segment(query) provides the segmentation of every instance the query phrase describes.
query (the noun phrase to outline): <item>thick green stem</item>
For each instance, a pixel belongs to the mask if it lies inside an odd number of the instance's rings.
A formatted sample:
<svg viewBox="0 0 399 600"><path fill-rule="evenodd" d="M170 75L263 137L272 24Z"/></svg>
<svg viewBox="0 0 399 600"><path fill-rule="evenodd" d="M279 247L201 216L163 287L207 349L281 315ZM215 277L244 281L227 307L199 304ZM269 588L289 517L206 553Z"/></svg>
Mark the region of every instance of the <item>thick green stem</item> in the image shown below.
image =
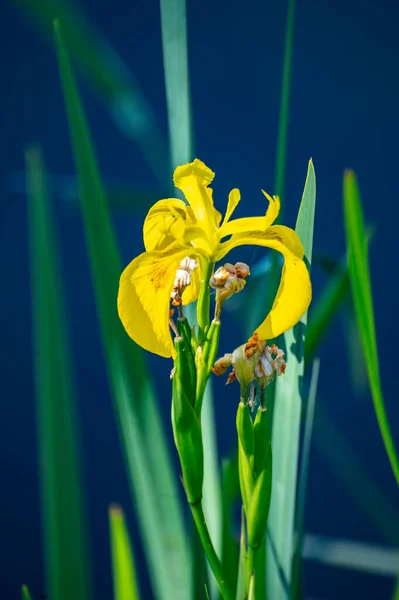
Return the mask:
<svg viewBox="0 0 399 600"><path fill-rule="evenodd" d="M250 546L248 546L247 554L246 559L245 566L246 564L246 586L247 594L249 594L249 590L251 581L251 577L253 574L255 578L255 563L256 549L255 549Z"/></svg>
<svg viewBox="0 0 399 600"><path fill-rule="evenodd" d="M233 595L224 576L221 563L215 551L207 526L201 502L194 504L190 504L190 506L200 539L209 563L219 587L223 600L233 600Z"/></svg>
<svg viewBox="0 0 399 600"><path fill-rule="evenodd" d="M207 260L209 259L202 258L202 278L200 291L197 304L197 318L199 329L204 331L210 321L210 288L209 281L212 275L214 267L214 263Z"/></svg>

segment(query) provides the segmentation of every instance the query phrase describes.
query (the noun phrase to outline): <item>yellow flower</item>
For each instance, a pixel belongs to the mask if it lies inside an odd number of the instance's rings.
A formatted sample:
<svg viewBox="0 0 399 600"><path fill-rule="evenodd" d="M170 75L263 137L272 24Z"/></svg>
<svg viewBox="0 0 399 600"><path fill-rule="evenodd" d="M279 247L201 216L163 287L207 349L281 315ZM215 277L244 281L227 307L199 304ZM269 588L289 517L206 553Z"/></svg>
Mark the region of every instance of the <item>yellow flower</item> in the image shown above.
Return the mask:
<svg viewBox="0 0 399 600"><path fill-rule="evenodd" d="M145 252L136 257L126 268L121 276L118 297L118 312L126 331L133 340L145 349L165 357L175 355L169 324L170 298L179 264L185 258L195 259L199 266L191 272L191 283L184 292L183 305L192 302L198 297L201 283L201 275L209 262L218 262L232 249L241 245L258 245L275 249L283 255L284 261L280 284L272 309L257 329L260 339L264 340L276 337L296 324L305 312L311 302L311 286L308 271L303 260L303 247L295 231L287 227L273 224L279 212L280 202L277 196L271 197L263 192L269 203L265 216L229 220L240 199L239 189L233 189L229 195L226 212L222 223L222 217L213 204L212 191L208 186L213 181L214 173L200 160L196 159L191 163L177 167L174 173L174 185L184 193L188 206L181 200L171 198L157 201L148 212L143 229Z"/></svg>

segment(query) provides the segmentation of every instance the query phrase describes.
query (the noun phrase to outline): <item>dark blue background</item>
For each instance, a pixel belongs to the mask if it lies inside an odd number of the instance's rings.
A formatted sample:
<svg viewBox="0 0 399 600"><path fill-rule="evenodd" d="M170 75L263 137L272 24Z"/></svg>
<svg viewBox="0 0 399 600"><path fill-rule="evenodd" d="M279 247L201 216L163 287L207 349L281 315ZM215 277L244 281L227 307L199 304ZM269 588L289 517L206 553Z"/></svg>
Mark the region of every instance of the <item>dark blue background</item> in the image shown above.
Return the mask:
<svg viewBox="0 0 399 600"><path fill-rule="evenodd" d="M310 156L314 158L318 188L315 242L315 253L339 258L344 250L341 190L343 169L350 167L356 170L362 191L366 217L376 230L370 253L383 386L394 436L399 440L395 338L397 331L398 286L397 275L399 84L398 8L394 2L366 3L360 0L298 1L296 21L284 222L293 226ZM35 435L29 271L25 198L14 175L24 168L23 152L27 142L40 141L51 173L72 176L74 169L54 52L11 4L1 3L2 54L0 111L1 161L0 247L2 292L0 300L2 411L0 422L1 487L0 514L1 541L0 556L1 598L18 598L20 583L29 583L36 598L43 589ZM197 155L216 171L214 199L223 209L229 189L240 186L243 198L239 214L262 214L264 204L260 187L272 192L286 11L286 2L188 1L189 57ZM88 496L97 600L111 598L107 513L110 501L120 502L126 510L131 531L135 526L107 386L80 217L77 209L55 193L54 200L60 238L74 352ZM398 494L383 448L368 391L356 397L351 386L342 319L337 318L321 348L320 403L324 404L344 435L349 438L362 462L396 505ZM126 61L145 91L166 136L167 128L158 3L154 0L104 2L89 0L81 3L88 16ZM314 446L311 458L306 528L311 533L384 543L371 522L367 521ZM83 96L104 179L155 186L153 175L135 145L121 134L102 104L82 85ZM337 598L389 598L393 580L310 565L306 566L306 596L331 600ZM143 214L113 211L125 263L142 250L138 235ZM221 451L226 454L234 443L235 400L218 395L218 423ZM151 362L166 378L159 381L167 430L169 406L166 362L156 358ZM241 331L234 331L222 343L223 352L243 341ZM316 267L313 272L316 297L327 277ZM250 248L244 258L253 263L264 254ZM221 411L226 419L226 405L231 407L230 422L221 422Z"/></svg>

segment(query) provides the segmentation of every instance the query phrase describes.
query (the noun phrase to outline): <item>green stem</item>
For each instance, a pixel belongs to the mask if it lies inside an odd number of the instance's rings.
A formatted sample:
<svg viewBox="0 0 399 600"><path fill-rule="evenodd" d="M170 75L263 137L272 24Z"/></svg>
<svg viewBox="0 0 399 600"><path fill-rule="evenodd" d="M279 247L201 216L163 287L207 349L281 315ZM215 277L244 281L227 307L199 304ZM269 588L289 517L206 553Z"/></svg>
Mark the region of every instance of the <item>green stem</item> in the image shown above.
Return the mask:
<svg viewBox="0 0 399 600"><path fill-rule="evenodd" d="M190 504L190 506L195 524L199 535L206 555L209 563L219 587L220 592L224 600L233 600L233 595L224 576L221 563L215 551L207 526L201 502L194 504Z"/></svg>
<svg viewBox="0 0 399 600"><path fill-rule="evenodd" d="M209 283L214 267L214 263L205 258L202 258L202 276L201 287L197 304L197 320L200 331L204 331L210 321L210 288Z"/></svg>
<svg viewBox="0 0 399 600"><path fill-rule="evenodd" d="M251 579L252 574L254 574L255 568L255 555L256 549L255 549L250 546L248 546L248 548L246 560L245 564L246 566L246 584L247 596L249 593L249 591Z"/></svg>

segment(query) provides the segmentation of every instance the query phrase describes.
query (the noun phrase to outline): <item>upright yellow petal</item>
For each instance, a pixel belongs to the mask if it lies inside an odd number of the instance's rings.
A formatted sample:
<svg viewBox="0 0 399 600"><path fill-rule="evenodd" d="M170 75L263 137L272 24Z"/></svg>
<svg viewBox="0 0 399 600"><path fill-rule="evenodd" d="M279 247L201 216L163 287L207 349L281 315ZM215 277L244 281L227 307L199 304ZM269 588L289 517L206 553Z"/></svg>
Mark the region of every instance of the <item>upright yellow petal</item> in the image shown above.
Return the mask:
<svg viewBox="0 0 399 600"><path fill-rule="evenodd" d="M145 247L147 251L156 250L163 250L176 241L183 242L186 219L186 204L181 200L170 198L158 201L151 207L144 222L143 233Z"/></svg>
<svg viewBox="0 0 399 600"><path fill-rule="evenodd" d="M280 209L280 201L278 196L274 196L272 197L262 190L263 193L269 201L269 205L265 215L260 217L250 217L237 219L230 221L226 219L219 231L220 240L221 239L229 235L242 234L247 234L247 232L261 231L263 232L269 227L270 227L277 217ZM229 199L229 205L230 203L230 197Z"/></svg>
<svg viewBox="0 0 399 600"><path fill-rule="evenodd" d="M220 260L231 249L241 245L257 245L271 248L280 252L284 258L284 263L279 288L271 310L263 322L256 330L262 340L273 338L294 326L300 319L306 311L311 301L312 294L309 273L303 259L303 246L295 231L285 226L277 225L268 228L265 232L256 232L250 231L245 234L237 234L232 236L230 240L219 245L216 260Z"/></svg>
<svg viewBox="0 0 399 600"><path fill-rule="evenodd" d="M176 272L180 262L189 254L189 249L175 245L166 250L146 252L140 255L129 264L121 275L118 296L118 312L121 320L129 336L144 349L164 357L169 357L175 354L169 326L170 295L173 288Z"/></svg>
<svg viewBox="0 0 399 600"><path fill-rule="evenodd" d="M220 213L214 209L212 194L212 190L208 189L208 185L213 181L215 175L200 159L196 159L191 163L177 167L174 173L174 185L183 192L195 215L197 221L202 223L205 230L210 233L216 229L220 221Z"/></svg>
<svg viewBox="0 0 399 600"><path fill-rule="evenodd" d="M241 197L239 189L235 188L229 192L228 203L223 223L227 223L228 222L236 207L240 201Z"/></svg>

